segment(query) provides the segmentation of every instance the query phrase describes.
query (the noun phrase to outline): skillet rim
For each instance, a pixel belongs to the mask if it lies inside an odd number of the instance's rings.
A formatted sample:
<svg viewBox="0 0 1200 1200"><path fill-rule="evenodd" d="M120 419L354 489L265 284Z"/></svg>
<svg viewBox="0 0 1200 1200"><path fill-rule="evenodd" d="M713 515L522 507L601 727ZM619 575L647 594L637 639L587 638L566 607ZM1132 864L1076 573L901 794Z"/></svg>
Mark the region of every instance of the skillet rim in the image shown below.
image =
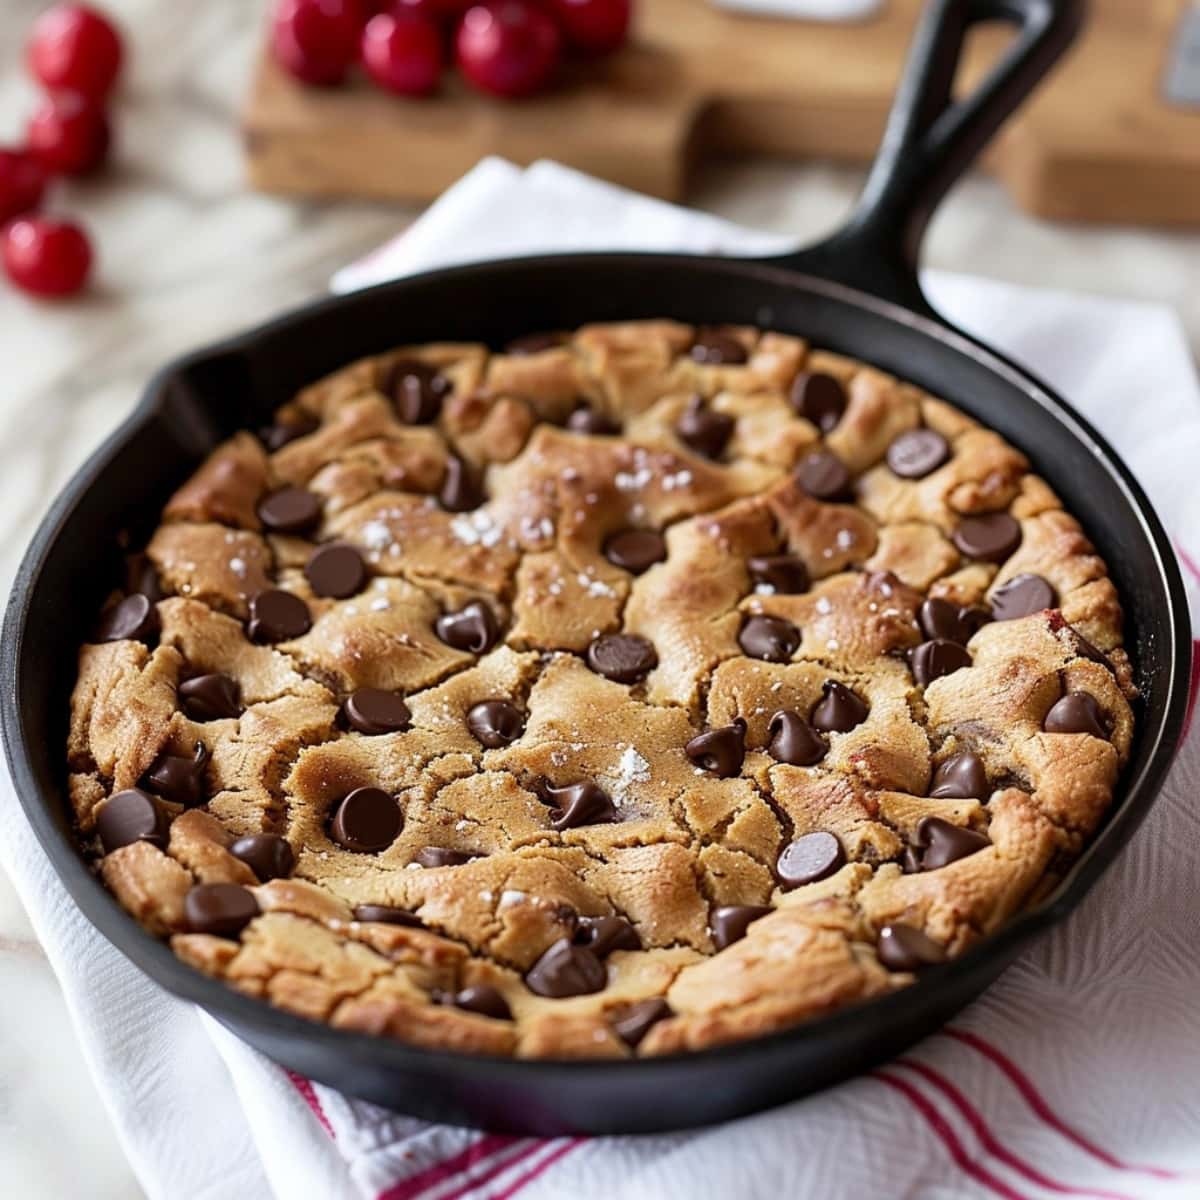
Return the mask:
<svg viewBox="0 0 1200 1200"><path fill-rule="evenodd" d="M56 873L83 914L119 952L169 993L194 1002L220 1022L277 1039L298 1038L338 1052L347 1067L359 1062L387 1070L438 1069L461 1082L510 1070L522 1078L560 1076L573 1080L634 1071L640 1081L768 1054L773 1047L830 1037L859 1022L891 1025L926 997L963 983L998 960L1002 968L1036 936L1064 919L1093 887L1148 813L1172 764L1183 725L1190 674L1191 625L1184 586L1170 540L1139 483L1107 440L1061 396L1028 370L955 327L860 290L766 259L646 252L591 252L502 258L435 269L346 294L317 298L251 328L170 360L151 377L134 409L74 473L40 522L14 577L0 645L0 727L19 802ZM60 830L52 809L67 802L60 792L53 801L40 790L26 740L19 696L25 627L44 564L66 522L110 468L113 459L157 414L172 380L194 365L238 351L328 313L429 284L515 271L570 270L600 263L609 268L685 268L735 273L750 281L803 290L860 308L901 325L997 375L1062 426L1093 457L1115 485L1139 529L1169 609L1163 619L1171 641L1154 649L1169 677L1165 686L1167 700L1156 720L1143 709L1135 737L1150 740L1142 769L1117 783L1121 799L1111 806L1103 824L1049 895L956 958L922 973L914 983L888 994L776 1032L705 1049L631 1060L520 1059L418 1047L395 1039L346 1031L295 1015L238 992L185 963L127 914L87 865L65 827Z"/></svg>

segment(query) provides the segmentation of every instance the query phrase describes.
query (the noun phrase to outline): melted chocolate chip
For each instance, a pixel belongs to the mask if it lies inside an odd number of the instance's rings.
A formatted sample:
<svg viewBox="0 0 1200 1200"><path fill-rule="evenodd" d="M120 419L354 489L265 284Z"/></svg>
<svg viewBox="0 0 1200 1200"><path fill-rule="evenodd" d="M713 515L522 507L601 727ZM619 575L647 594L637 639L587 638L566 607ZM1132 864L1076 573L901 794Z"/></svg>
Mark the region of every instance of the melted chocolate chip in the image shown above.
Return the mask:
<svg viewBox="0 0 1200 1200"><path fill-rule="evenodd" d="M523 717L519 710L509 702L501 700L489 700L477 704L467 711L466 722L469 731L484 748L493 749L510 745L520 737L524 729Z"/></svg>
<svg viewBox="0 0 1200 1200"><path fill-rule="evenodd" d="M940 764L934 775L930 796L937 799L960 798L970 798L986 800L990 794L985 767L981 757L969 752L963 752L950 757Z"/></svg>
<svg viewBox="0 0 1200 1200"><path fill-rule="evenodd" d="M560 347L567 342L567 335L560 332L536 332L519 337L509 342L504 348L504 353L511 356L525 356Z"/></svg>
<svg viewBox="0 0 1200 1200"><path fill-rule="evenodd" d="M1085 692L1074 692L1066 695L1054 704L1045 717L1043 728L1047 733L1064 734L1086 734L1107 740L1109 736L1108 726L1103 709L1091 695Z"/></svg>
<svg viewBox="0 0 1200 1200"><path fill-rule="evenodd" d="M642 950L641 941L631 923L623 917L611 915L596 917L582 916L578 918L576 930L572 939L574 944L588 947L599 958L603 959L614 950Z"/></svg>
<svg viewBox="0 0 1200 1200"><path fill-rule="evenodd" d="M144 595L153 605L163 599L164 595L155 565L145 553L134 553L126 559L125 588L126 593L136 593Z"/></svg>
<svg viewBox="0 0 1200 1200"><path fill-rule="evenodd" d="M907 924L893 924L884 927L880 932L877 948L878 960L887 968L894 971L917 971L923 967L943 962L947 956L944 949L921 930Z"/></svg>
<svg viewBox="0 0 1200 1200"><path fill-rule="evenodd" d="M499 635L499 628L492 610L481 601L472 601L457 612L440 615L435 624L435 631L439 639L453 648L475 654L483 654L495 644Z"/></svg>
<svg viewBox="0 0 1200 1200"><path fill-rule="evenodd" d="M783 618L757 615L749 617L744 623L738 635L738 644L745 654L751 657L772 662L788 662L800 644L801 632L795 625Z"/></svg>
<svg viewBox="0 0 1200 1200"><path fill-rule="evenodd" d="M176 755L164 752L157 757L143 778L142 784L145 788L166 800L188 807L199 805L205 801L204 777L210 754L203 743L196 742L192 757Z"/></svg>
<svg viewBox="0 0 1200 1200"><path fill-rule="evenodd" d="M613 1032L631 1048L636 1048L641 1042L654 1024L672 1015L672 1009L662 997L652 997L632 1004L611 1021Z"/></svg>
<svg viewBox="0 0 1200 1200"><path fill-rule="evenodd" d="M116 793L106 801L96 817L96 832L106 854L137 841L146 841L160 848L166 847L168 834L168 821L165 813L155 799L142 789L134 788Z"/></svg>
<svg viewBox="0 0 1200 1200"><path fill-rule="evenodd" d="M782 885L789 889L813 883L825 878L837 871L845 863L845 854L839 839L831 833L820 831L803 835L786 846L779 856L776 867L776 873Z"/></svg>
<svg viewBox="0 0 1200 1200"><path fill-rule="evenodd" d="M576 945L568 938L562 938L551 945L528 970L525 977L526 986L536 994L550 998L560 998L597 992L603 989L607 982L607 971L600 959L588 948Z"/></svg>
<svg viewBox="0 0 1200 1200"><path fill-rule="evenodd" d="M796 378L791 388L790 397L791 404L795 411L827 434L835 428L841 419L847 406L847 396L842 384L833 376L820 372L802 372Z"/></svg>
<svg viewBox="0 0 1200 1200"><path fill-rule="evenodd" d="M481 856L477 854L443 847L426 846L419 850L413 861L423 868L432 869L443 867L454 867L463 865Z"/></svg>
<svg viewBox="0 0 1200 1200"><path fill-rule="evenodd" d="M194 721L202 722L239 717L243 711L240 701L240 689L237 681L225 674L211 673L194 677L181 683L178 688L177 694L185 714Z"/></svg>
<svg viewBox="0 0 1200 1200"><path fill-rule="evenodd" d="M383 388L391 396L399 419L406 424L421 425L433 423L440 414L444 399L452 388L448 378L431 365L415 360L401 360L393 365Z"/></svg>
<svg viewBox="0 0 1200 1200"><path fill-rule="evenodd" d="M915 681L921 686L925 686L937 679L971 665L972 660L966 649L956 642L945 639L933 639L920 644L911 653L911 667Z"/></svg>
<svg viewBox="0 0 1200 1200"><path fill-rule="evenodd" d="M1041 575L1022 573L1010 579L994 590L991 599L991 615L995 621L1004 621L1018 619L1057 606L1058 598L1054 588Z"/></svg>
<svg viewBox="0 0 1200 1200"><path fill-rule="evenodd" d="M815 729L821 732L848 732L863 722L867 717L869 710L867 705L859 696L839 682L829 680L824 684L823 697L814 707L810 715L810 722Z"/></svg>
<svg viewBox="0 0 1200 1200"><path fill-rule="evenodd" d="M257 508L258 517L268 531L281 534L299 535L311 532L320 522L322 511L322 502L320 496L299 487L286 487L269 494L259 501Z"/></svg>
<svg viewBox="0 0 1200 1200"><path fill-rule="evenodd" d="M499 1020L511 1020L512 1016L510 1007L504 997L495 987L485 984L480 984L464 988L448 998L449 1003L462 1010Z"/></svg>
<svg viewBox="0 0 1200 1200"><path fill-rule="evenodd" d="M588 666L597 673L612 681L625 684L637 683L659 664L657 654L651 642L639 635L603 635L595 639L587 648L586 659Z"/></svg>
<svg viewBox="0 0 1200 1200"><path fill-rule="evenodd" d="M304 569L306 577L315 594L322 597L344 599L359 593L366 582L367 574L365 562L357 549L347 544L334 543L321 546L309 557Z"/></svg>
<svg viewBox="0 0 1200 1200"><path fill-rule="evenodd" d="M969 856L991 845L990 839L985 835L957 825L938 817L925 817L918 823L916 834L916 844L924 850L921 856L921 869L925 871L934 870Z"/></svg>
<svg viewBox="0 0 1200 1200"><path fill-rule="evenodd" d="M1069 627L1073 636L1077 655L1096 663L1115 673L1113 665L1108 657L1073 627Z"/></svg>
<svg viewBox="0 0 1200 1200"><path fill-rule="evenodd" d="M539 791L544 802L558 810L551 822L551 827L558 831L585 825L616 822L617 817L616 810L608 793L593 781L589 780L557 788L544 783Z"/></svg>
<svg viewBox="0 0 1200 1200"><path fill-rule="evenodd" d="M261 911L253 894L243 886L227 883L198 884L189 890L184 899L184 915L189 932L236 939L241 932Z"/></svg>
<svg viewBox="0 0 1200 1200"><path fill-rule="evenodd" d="M803 458L795 472L796 481L805 493L817 500L830 501L849 499L851 491L851 480L850 473L840 459L830 451L819 450L810 453Z"/></svg>
<svg viewBox="0 0 1200 1200"><path fill-rule="evenodd" d="M630 529L612 535L605 541L603 551L606 558L618 567L638 576L653 565L666 560L667 552L665 540L658 532L650 530Z"/></svg>
<svg viewBox="0 0 1200 1200"><path fill-rule="evenodd" d="M319 428L319 420L307 414L298 414L259 429L259 436L268 452L276 452L293 441L311 434Z"/></svg>
<svg viewBox="0 0 1200 1200"><path fill-rule="evenodd" d="M149 597L141 593L135 593L124 598L103 613L100 619L96 635L96 642L108 642L124 640L135 640L149 644L160 632L160 623L157 609Z"/></svg>
<svg viewBox="0 0 1200 1200"><path fill-rule="evenodd" d="M687 742L684 748L689 759L703 770L722 778L728 778L739 774L745 757L746 722L738 717L731 725L707 730L697 735Z"/></svg>
<svg viewBox="0 0 1200 1200"><path fill-rule="evenodd" d="M776 594L798 594L807 591L810 585L809 573L803 560L794 555L783 554L779 555L749 557L746 564L753 583L758 587L767 589Z"/></svg>
<svg viewBox="0 0 1200 1200"><path fill-rule="evenodd" d="M1007 513L1000 512L968 517L960 520L952 535L953 543L965 557L978 560L997 563L1002 562L1012 555L1021 543L1022 533L1019 523Z"/></svg>
<svg viewBox="0 0 1200 1200"><path fill-rule="evenodd" d="M718 329L703 328L698 330L690 350L690 356L695 362L707 365L733 365L745 363L748 356L745 347L734 337Z"/></svg>
<svg viewBox="0 0 1200 1200"><path fill-rule="evenodd" d="M768 751L776 761L796 766L810 766L822 761L829 747L803 716L791 710L779 710L771 717L768 729Z"/></svg>
<svg viewBox="0 0 1200 1200"><path fill-rule="evenodd" d="M285 878L290 875L295 865L295 855L290 843L279 835L265 833L243 837L234 842L229 848L229 852L249 866L260 881L264 883L277 878Z"/></svg>
<svg viewBox="0 0 1200 1200"><path fill-rule="evenodd" d="M402 731L408 728L411 720L411 711L401 696L394 692L381 689L364 687L358 689L347 698L342 707L342 713L347 724L355 731L370 736L375 736Z"/></svg>
<svg viewBox="0 0 1200 1200"><path fill-rule="evenodd" d="M477 471L457 456L452 455L447 458L445 475L439 494L440 503L447 511L459 513L474 510L482 504L484 497L482 482Z"/></svg>
<svg viewBox="0 0 1200 1200"><path fill-rule="evenodd" d="M353 913L354 919L359 922L389 924L405 927L424 928L423 923L416 915L403 909L391 906L368 904L355 906Z"/></svg>
<svg viewBox="0 0 1200 1200"><path fill-rule="evenodd" d="M347 850L359 853L377 853L389 847L400 833L403 826L403 816L399 805L392 795L377 787L359 787L350 792L337 806L330 828L330 835L333 841Z"/></svg>
<svg viewBox="0 0 1200 1200"><path fill-rule="evenodd" d="M917 874L921 869L921 851L911 845L905 847L901 859L902 874Z"/></svg>
<svg viewBox="0 0 1200 1200"><path fill-rule="evenodd" d="M746 905L721 906L713 910L710 920L710 930L715 947L718 951L723 949L744 937L749 924L773 911L771 906Z"/></svg>
<svg viewBox="0 0 1200 1200"><path fill-rule="evenodd" d="M923 602L918 611L918 622L927 639L942 639L965 645L979 628L988 623L989 617L982 609L958 605L939 597L931 597Z"/></svg>
<svg viewBox="0 0 1200 1200"><path fill-rule="evenodd" d="M694 396L676 423L675 432L679 439L695 452L710 459L719 459L733 432L735 424L734 418L726 414L717 412L710 408L700 396Z"/></svg>
<svg viewBox="0 0 1200 1200"><path fill-rule="evenodd" d="M311 616L307 606L301 598L292 593L278 589L267 589L255 595L250 601L247 634L250 640L262 644L270 644L302 637L312 626Z"/></svg>
<svg viewBox="0 0 1200 1200"><path fill-rule="evenodd" d="M620 425L605 414L582 404L570 414L566 422L566 427L570 432L593 436L610 436L618 434L621 429Z"/></svg>
<svg viewBox="0 0 1200 1200"><path fill-rule="evenodd" d="M919 428L898 435L889 445L886 456L888 465L895 475L908 479L918 479L927 476L947 461L950 452L948 443L942 435L931 429Z"/></svg>

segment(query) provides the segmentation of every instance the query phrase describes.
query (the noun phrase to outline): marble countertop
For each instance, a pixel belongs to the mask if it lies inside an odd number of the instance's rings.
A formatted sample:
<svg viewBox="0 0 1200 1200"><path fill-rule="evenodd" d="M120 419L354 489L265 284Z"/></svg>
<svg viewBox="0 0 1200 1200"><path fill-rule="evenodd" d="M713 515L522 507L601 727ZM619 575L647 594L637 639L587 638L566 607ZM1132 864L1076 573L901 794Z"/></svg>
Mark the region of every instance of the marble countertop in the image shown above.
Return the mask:
<svg viewBox="0 0 1200 1200"><path fill-rule="evenodd" d="M234 114L252 59L262 4L220 0L185 6L145 0L105 0L132 35L132 68L114 113L118 140L115 162L100 180L62 190L54 206L79 214L94 232L100 257L96 281L87 297L59 306L36 305L0 286L0 509L8 528L0 548L0 579L9 580L34 526L56 491L131 406L154 368L176 354L320 294L333 270L403 228L417 210L395 205L295 203L258 195L245 188ZM55 980L8 881L0 873L0 1174L7 1194L34 1200L75 1194L109 1200L142 1194L115 1140L74 1038ZM930 233L930 264L1022 282L1166 301L1180 312L1194 350L1200 348L1200 234L1060 226L1036 221L1015 210L1002 190L984 177L972 177L948 201ZM745 223L815 237L839 223L862 180L858 169L817 165L729 164L705 169L689 198L694 205ZM16 36L0 41L0 144L16 139L34 95L20 68ZM0 0L0 27L11 34L24 29L45 0Z"/></svg>

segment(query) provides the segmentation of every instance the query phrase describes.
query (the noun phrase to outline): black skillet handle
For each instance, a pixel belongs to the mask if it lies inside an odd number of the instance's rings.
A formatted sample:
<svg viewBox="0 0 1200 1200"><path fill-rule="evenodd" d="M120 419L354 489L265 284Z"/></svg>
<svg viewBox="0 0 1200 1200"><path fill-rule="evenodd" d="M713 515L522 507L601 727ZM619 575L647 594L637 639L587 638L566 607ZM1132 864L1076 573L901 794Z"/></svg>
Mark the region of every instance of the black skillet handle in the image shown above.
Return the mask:
<svg viewBox="0 0 1200 1200"><path fill-rule="evenodd" d="M858 204L846 226L827 240L772 262L845 284L895 302L924 315L934 315L918 284L917 267L923 234L937 205L1006 119L1015 110L1072 42L1082 23L1086 0L930 0L922 13L876 158ZM1016 37L982 83L970 94L956 101L951 91L968 30L979 23L1002 20L1020 27Z"/></svg>

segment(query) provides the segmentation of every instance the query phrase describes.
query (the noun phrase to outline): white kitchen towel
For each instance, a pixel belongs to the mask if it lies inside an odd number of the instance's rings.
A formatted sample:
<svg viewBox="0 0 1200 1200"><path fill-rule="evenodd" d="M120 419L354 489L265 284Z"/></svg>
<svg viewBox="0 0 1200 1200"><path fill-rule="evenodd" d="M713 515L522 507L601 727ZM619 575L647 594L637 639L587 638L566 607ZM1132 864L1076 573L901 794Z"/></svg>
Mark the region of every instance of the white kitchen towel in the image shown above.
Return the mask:
<svg viewBox="0 0 1200 1200"><path fill-rule="evenodd" d="M981 999L898 1061L821 1094L726 1126L651 1138L537 1140L482 1134L397 1116L282 1071L197 1011L150 984L90 927L66 896L18 810L7 779L0 809L0 850L60 980L91 1069L139 1178L152 1200L265 1196L403 1200L615 1200L721 1198L1003 1197L1010 1200L1076 1196L1114 1200L1200 1195L1200 739L1193 731L1142 830L1075 914L1025 953ZM1117 446L1142 480L1177 542L1193 596L1200 593L1200 492L1193 483L1200 452L1200 392L1179 324L1164 307L1045 291L932 272L925 282L939 310L1027 363L1074 400ZM768 254L788 241L640 197L544 162L524 171L494 160L481 163L404 234L335 278L342 290L449 262L562 249L654 248Z"/></svg>

